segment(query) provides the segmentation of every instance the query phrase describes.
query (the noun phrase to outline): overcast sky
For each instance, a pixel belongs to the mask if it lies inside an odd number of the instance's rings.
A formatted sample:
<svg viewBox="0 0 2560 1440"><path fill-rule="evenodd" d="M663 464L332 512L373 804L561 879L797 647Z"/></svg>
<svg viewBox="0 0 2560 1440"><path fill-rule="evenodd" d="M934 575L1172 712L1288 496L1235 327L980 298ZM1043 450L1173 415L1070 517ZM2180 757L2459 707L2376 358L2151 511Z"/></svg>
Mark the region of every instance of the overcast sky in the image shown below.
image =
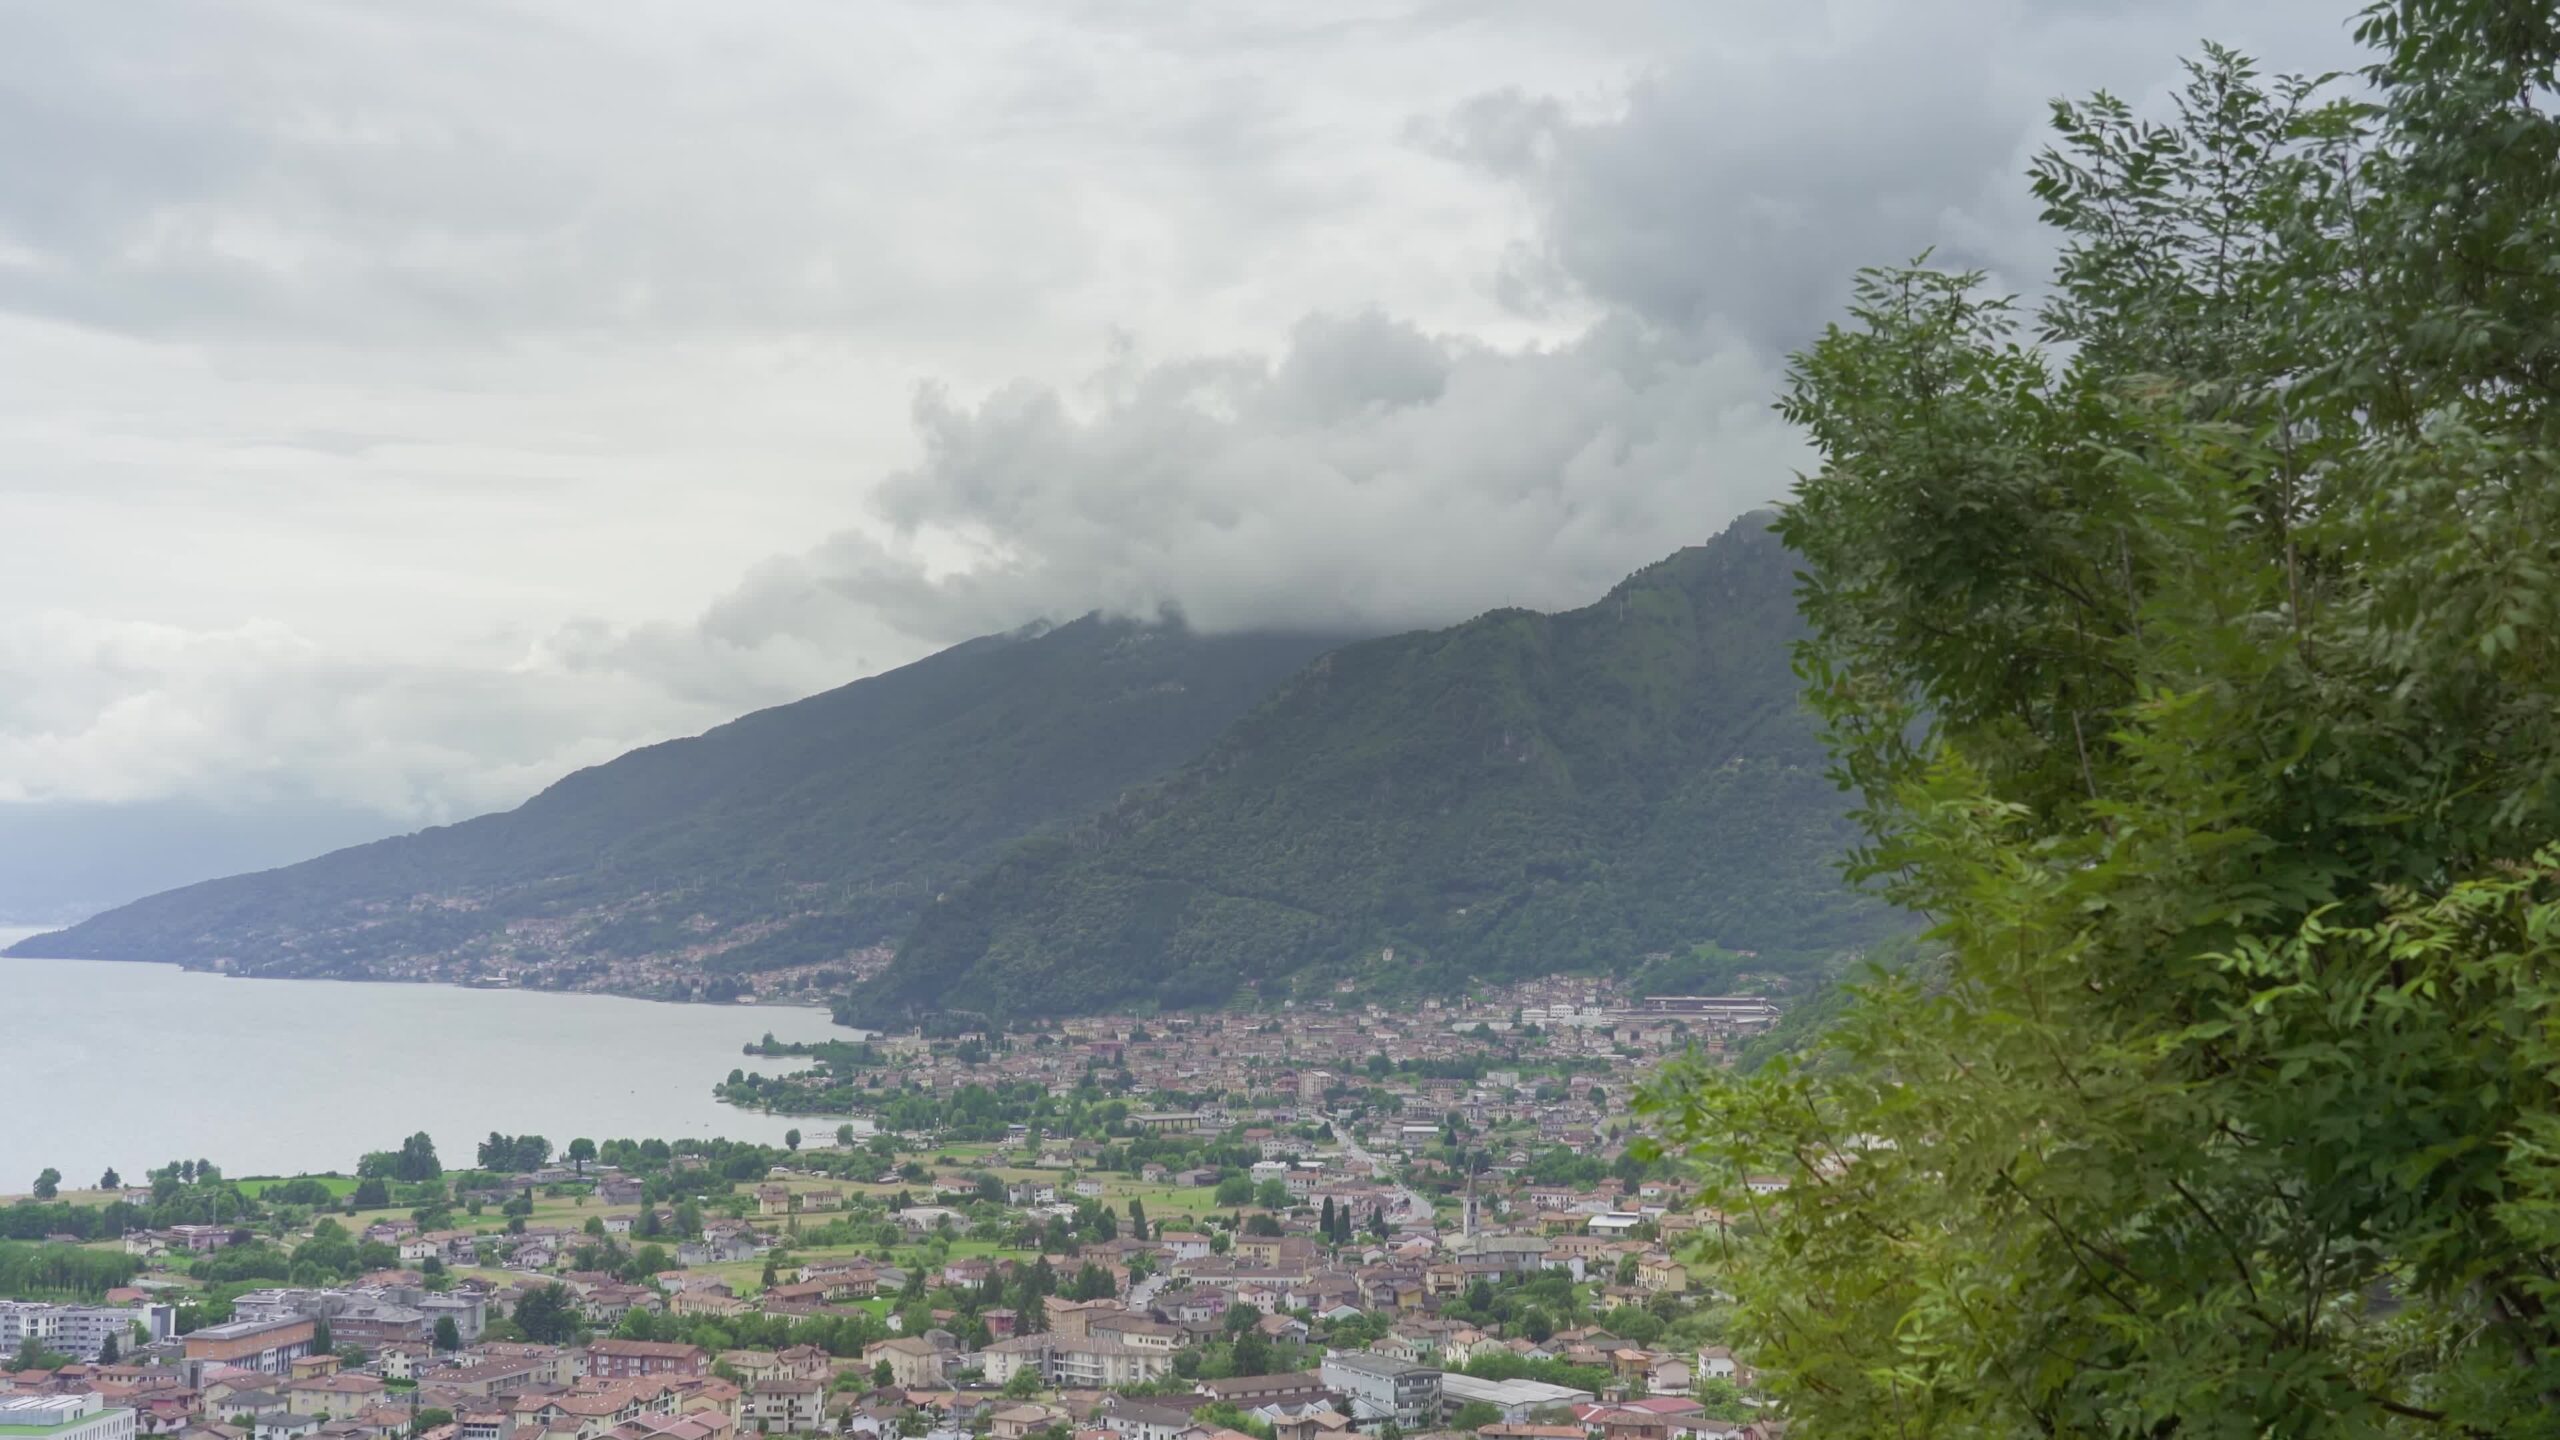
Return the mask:
<svg viewBox="0 0 2560 1440"><path fill-rule="evenodd" d="M442 0L405 4L0 1L0 754L0 828L172 804L402 828L512 803L572 767L1045 615L1177 605L1202 626L1444 624L1497 604L1567 606L1786 490L1800 451L1767 408L1784 355L1834 315L1852 270L1923 250L2030 285L2047 256L2022 176L2050 98L2103 86L2155 104L2205 34L2298 69L2350 63L2341 5L1889 0L718 0Z"/></svg>

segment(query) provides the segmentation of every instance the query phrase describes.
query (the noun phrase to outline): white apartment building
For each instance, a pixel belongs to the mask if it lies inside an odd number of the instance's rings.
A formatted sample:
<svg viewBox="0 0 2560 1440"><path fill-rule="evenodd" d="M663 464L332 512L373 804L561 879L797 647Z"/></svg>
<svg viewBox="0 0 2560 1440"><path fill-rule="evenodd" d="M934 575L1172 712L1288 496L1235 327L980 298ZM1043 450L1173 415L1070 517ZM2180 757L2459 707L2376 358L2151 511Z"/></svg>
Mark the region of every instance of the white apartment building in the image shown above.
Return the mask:
<svg viewBox="0 0 2560 1440"><path fill-rule="evenodd" d="M72 1395L0 1395L0 1434L34 1440L135 1440L137 1415L131 1408L106 1406L98 1395L92 1393Z"/></svg>
<svg viewBox="0 0 2560 1440"><path fill-rule="evenodd" d="M26 1340L33 1339L43 1348L86 1362L98 1360L106 1339L115 1338L121 1351L130 1350L136 1342L132 1327L139 1323L150 1340L167 1339L174 1331L174 1307L165 1304L130 1307L64 1305L30 1301L0 1300L0 1352L15 1353Z"/></svg>
<svg viewBox="0 0 2560 1440"><path fill-rule="evenodd" d="M1044 1384L1069 1389L1099 1389L1153 1382L1172 1373L1173 1350L1107 1339L1062 1337L1045 1333L1000 1341L979 1352L986 1381L999 1387L1027 1369Z"/></svg>
<svg viewBox="0 0 2560 1440"><path fill-rule="evenodd" d="M1353 1422L1362 1430L1373 1430L1391 1421L1407 1433L1437 1426L1442 1403L1442 1372L1436 1368L1372 1352L1333 1352L1324 1357L1319 1372L1322 1385L1345 1396Z"/></svg>

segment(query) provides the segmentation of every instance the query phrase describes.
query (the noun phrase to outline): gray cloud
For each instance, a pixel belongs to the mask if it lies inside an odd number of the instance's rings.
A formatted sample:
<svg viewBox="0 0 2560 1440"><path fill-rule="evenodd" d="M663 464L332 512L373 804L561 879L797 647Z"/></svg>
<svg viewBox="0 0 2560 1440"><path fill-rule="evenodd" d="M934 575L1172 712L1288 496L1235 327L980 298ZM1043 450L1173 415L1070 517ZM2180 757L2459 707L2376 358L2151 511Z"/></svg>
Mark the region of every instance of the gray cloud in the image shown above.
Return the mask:
<svg viewBox="0 0 2560 1440"><path fill-rule="evenodd" d="M1933 264L1990 271L1996 283L2033 288L2051 255L2022 171L2045 137L2046 102L2108 87L2156 111L2199 35L2271 48L2273 68L2314 70L2345 62L2344 29L2335 6L2296 0L2234 12L2212 4L1910 3L1742 6L1663 25L1661 54L1606 112L1580 116L1555 95L1492 90L1414 128L1422 144L1521 186L1539 216L1534 239L1506 266L1501 285L1528 307L1578 295L1672 326L1727 323L1765 354L1801 347L1841 309L1854 271L1932 253Z"/></svg>
<svg viewBox="0 0 2560 1440"><path fill-rule="evenodd" d="M1740 510L1780 494L1796 444L1766 411L1766 370L1740 346L1618 318L1556 348L1512 350L1436 335L1372 311L1305 319L1275 358L1181 359L1130 367L1103 380L1106 399L1080 410L1050 387L1015 385L971 408L929 391L916 406L926 459L883 485L877 503L902 535L966 549L971 559L936 576L875 547L854 549L857 566L830 570L830 582L865 610L938 640L1096 603L1139 615L1174 606L1204 628L1281 624L1389 627L1442 623L1500 604L1582 604L1634 567L1711 534Z"/></svg>
<svg viewBox="0 0 2560 1440"><path fill-rule="evenodd" d="M1837 317L1856 269L1920 255L2030 288L2050 256L2021 173L2054 93L2114 86L2155 109L2176 78L2182 28L2215 17L2197 8L1931 4L1875 6L1609 7L1602 20L1652 36L1660 50L1604 103L1502 86L1405 122L1407 142L1517 189L1536 221L1486 283L1509 307L1541 317L1588 316L1569 340L1509 347L1424 331L1381 310L1308 316L1273 356L1192 356L1107 371L1082 410L1056 386L1021 382L968 407L929 390L915 409L926 458L876 491L874 509L904 536L953 540L969 558L939 569L864 541L807 557L834 593L912 633L945 639L1097 603L1139 614L1170 606L1213 628L1285 623L1396 626L1442 623L1499 604L1567 606L1786 490L1802 451L1768 412L1784 357ZM2257 17L2312 67L2338 61L2337 26L2323 7Z"/></svg>

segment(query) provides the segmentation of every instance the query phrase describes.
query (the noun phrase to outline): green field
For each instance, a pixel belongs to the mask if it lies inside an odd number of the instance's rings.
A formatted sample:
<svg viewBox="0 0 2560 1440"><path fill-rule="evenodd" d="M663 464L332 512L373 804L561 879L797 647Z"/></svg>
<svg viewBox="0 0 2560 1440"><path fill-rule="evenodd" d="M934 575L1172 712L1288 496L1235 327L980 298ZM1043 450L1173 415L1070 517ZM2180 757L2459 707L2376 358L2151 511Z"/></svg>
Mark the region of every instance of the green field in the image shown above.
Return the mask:
<svg viewBox="0 0 2560 1440"><path fill-rule="evenodd" d="M262 1197L267 1190L301 1179L313 1180L327 1188L333 1196L342 1199L353 1193L359 1182L353 1177L316 1175L296 1177L256 1177L241 1179L234 1182L241 1193L254 1197Z"/></svg>
<svg viewBox="0 0 2560 1440"><path fill-rule="evenodd" d="M925 1165L931 1173L926 1183L878 1183L797 1176L778 1182L797 1195L815 1189L835 1189L850 1199L881 1203L902 1190L924 1201L935 1184L966 1185L969 1174L990 1173L1006 1181L1034 1181L1056 1185L1063 1198L1073 1198L1065 1170L991 1164L998 1147L990 1142L938 1145L897 1158ZM1132 1201L1142 1202L1153 1223L1186 1229L1216 1209L1210 1189L1143 1182L1130 1175L1083 1173L1103 1183L1102 1203L1124 1214ZM1028 1261L1032 1255L1005 1244L1004 1232L900 1243L887 1249L888 1262L907 1270L934 1269L954 1258L1007 1256ZM577 1233L593 1219L636 1214L636 1205L608 1205L584 1189L563 1195L535 1194L527 1226ZM297 1178L313 1179L341 1202L351 1196L359 1181L343 1174L304 1177L256 1176L235 1181L244 1193L260 1196ZM751 1296L762 1288L765 1261L751 1260L700 1267L729 1284L735 1294ZM397 1204L345 1213L334 1206L317 1214L358 1232L377 1220L409 1220L413 1207ZM786 1276L801 1262L880 1253L871 1245L797 1246L785 1239L789 1257L782 1267ZM451 1223L458 1229L486 1234L502 1232L508 1220L492 1205L476 1216L457 1207ZM524 1275L493 1268L457 1267L457 1275L478 1275L500 1283L520 1283ZM796 1217L800 1226L814 1228L841 1219L841 1211L800 1211ZM105 1193L65 1191L63 1199L101 1205L114 1196ZM746 1201L762 1180L742 1180L734 1187L737 1200ZM759 1217L750 1203L747 1217L768 1228L782 1228L779 1217ZM867 1308L885 1312L891 1300L864 1302ZM717 1214L724 1205L706 1199L704 1211ZM101 1239L94 1248L115 1249L121 1242ZM678 1241L671 1234L656 1241L672 1250ZM288 1248L308 1236L306 1231L285 1239Z"/></svg>

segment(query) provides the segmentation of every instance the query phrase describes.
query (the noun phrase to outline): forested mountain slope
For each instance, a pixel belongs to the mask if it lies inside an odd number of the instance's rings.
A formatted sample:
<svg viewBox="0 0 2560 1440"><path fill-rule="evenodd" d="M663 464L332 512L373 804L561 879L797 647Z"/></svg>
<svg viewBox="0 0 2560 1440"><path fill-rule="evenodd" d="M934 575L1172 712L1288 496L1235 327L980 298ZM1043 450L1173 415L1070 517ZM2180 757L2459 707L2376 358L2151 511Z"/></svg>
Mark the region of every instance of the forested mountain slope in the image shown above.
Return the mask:
<svg viewBox="0 0 2560 1440"><path fill-rule="evenodd" d="M536 983L582 983L612 969L612 988L689 993L700 977L839 960L859 948L896 939L936 890L966 878L1007 845L1048 825L1078 819L1193 755L1288 675L1344 637L1266 634L1201 637L1179 627L1087 618L1059 627L979 639L899 669L569 775L516 810L339 851L286 868L198 884L150 897L17 946L12 954L219 963L244 973L360 977L483 972Z"/></svg>
<svg viewBox="0 0 2560 1440"><path fill-rule="evenodd" d="M1596 605L1566 614L1496 611L1454 628L1359 642L1322 657L1165 782L1134 792L1087 825L1029 840L929 908L887 971L855 992L842 1013L882 1021L945 1007L1005 1013L1066 1012L1150 1001L1170 1006L1216 1002L1244 991L1316 993L1346 979L1391 991L1580 968L1632 968L1648 953L1713 942L1729 949L1810 953L1859 943L1898 927L1892 916L1843 888L1835 862L1851 834L1789 664L1798 633L1790 557L1754 515L1715 540L1638 572Z"/></svg>

